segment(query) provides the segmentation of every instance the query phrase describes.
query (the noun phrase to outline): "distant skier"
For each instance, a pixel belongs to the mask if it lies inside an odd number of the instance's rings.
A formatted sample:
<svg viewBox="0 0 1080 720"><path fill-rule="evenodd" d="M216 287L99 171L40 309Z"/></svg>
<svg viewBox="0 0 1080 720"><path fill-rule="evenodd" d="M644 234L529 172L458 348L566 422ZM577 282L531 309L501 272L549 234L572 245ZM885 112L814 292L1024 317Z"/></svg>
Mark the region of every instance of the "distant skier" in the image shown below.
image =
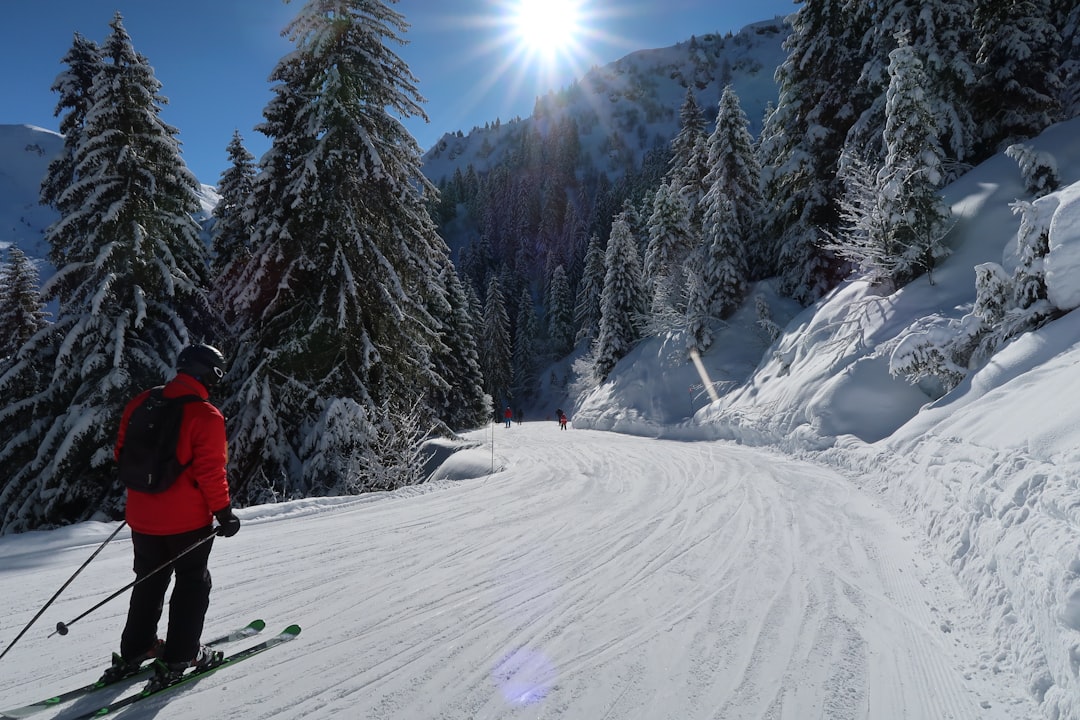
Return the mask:
<svg viewBox="0 0 1080 720"><path fill-rule="evenodd" d="M513 413L510 407L511 406L507 406L504 412L505 427L510 428L512 421L513 417Z"/></svg>
<svg viewBox="0 0 1080 720"><path fill-rule="evenodd" d="M561 430L566 430L567 428L568 419L566 415L560 409L559 412L558 421Z"/></svg>

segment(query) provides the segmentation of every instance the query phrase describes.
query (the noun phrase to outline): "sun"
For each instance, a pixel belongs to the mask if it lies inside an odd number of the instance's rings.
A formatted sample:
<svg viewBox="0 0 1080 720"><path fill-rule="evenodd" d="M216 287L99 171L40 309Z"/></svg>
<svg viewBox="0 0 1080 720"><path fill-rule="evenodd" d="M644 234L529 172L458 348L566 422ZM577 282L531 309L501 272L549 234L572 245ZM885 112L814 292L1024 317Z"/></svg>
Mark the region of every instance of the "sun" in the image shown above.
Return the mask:
<svg viewBox="0 0 1080 720"><path fill-rule="evenodd" d="M514 26L523 49L535 54L551 58L565 53L575 45L581 30L580 4L579 0L519 0L514 13Z"/></svg>

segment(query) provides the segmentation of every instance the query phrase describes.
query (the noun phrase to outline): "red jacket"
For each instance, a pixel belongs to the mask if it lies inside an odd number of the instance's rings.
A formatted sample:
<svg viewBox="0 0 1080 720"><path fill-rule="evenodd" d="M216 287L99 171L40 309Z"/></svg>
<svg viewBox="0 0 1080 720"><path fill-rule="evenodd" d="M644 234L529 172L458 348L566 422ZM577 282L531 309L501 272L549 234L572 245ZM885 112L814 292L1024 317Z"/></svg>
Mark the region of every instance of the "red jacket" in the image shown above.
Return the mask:
<svg viewBox="0 0 1080 720"><path fill-rule="evenodd" d="M224 417L218 409L208 402L191 402L184 405L176 452L180 464L190 464L171 486L161 493L151 494L129 489L127 493L126 521L134 531L151 535L171 535L199 529L212 523L213 513L231 504L226 472L227 448ZM182 373L164 386L163 395L168 398L195 394L204 399L209 398L206 388L192 376ZM147 389L131 400L124 409L113 457L118 460L131 413L151 392Z"/></svg>

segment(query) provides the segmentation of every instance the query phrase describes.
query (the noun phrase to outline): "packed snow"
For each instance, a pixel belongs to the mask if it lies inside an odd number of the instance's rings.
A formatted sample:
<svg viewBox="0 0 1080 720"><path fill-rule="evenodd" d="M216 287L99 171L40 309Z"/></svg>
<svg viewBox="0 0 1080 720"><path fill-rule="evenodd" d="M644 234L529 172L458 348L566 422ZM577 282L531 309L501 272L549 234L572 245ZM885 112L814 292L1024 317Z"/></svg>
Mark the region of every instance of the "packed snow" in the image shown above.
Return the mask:
<svg viewBox="0 0 1080 720"><path fill-rule="evenodd" d="M561 432L553 420L536 419L507 429L500 424L468 435L474 446L444 462L437 482L395 493L249 508L237 537L217 540L210 563L215 583L207 626L208 636L262 617L272 632L296 621L304 629L295 642L137 706L125 716L185 718L585 718L998 718L1037 718L1036 706L999 653L957 581L914 528L898 520L877 493L856 489L848 479L829 468L730 443L672 441L577 429ZM129 578L130 551L125 532L112 542L4 661L0 706L15 706L95 678L122 628L125 603L120 599L72 625L68 636L46 637L58 619L67 622ZM89 522L72 528L0 539L0 576L6 591L2 636L13 634L114 527ZM50 715L62 719L93 709L132 689L116 686Z"/></svg>

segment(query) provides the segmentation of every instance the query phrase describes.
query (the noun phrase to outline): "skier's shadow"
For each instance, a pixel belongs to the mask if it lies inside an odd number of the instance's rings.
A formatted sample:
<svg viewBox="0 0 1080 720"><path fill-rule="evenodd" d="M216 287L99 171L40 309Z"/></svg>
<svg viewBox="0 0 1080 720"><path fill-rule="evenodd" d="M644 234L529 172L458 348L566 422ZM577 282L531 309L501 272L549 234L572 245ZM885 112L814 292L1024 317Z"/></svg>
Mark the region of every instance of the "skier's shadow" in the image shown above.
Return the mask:
<svg viewBox="0 0 1080 720"><path fill-rule="evenodd" d="M79 700L54 717L53 720L72 720L87 716L121 698L136 693L145 685L145 680L126 687L104 689ZM204 678L195 678L184 683L183 687L172 689L155 697L149 697L116 712L131 720L141 719L148 720L157 716L167 704L199 683Z"/></svg>

